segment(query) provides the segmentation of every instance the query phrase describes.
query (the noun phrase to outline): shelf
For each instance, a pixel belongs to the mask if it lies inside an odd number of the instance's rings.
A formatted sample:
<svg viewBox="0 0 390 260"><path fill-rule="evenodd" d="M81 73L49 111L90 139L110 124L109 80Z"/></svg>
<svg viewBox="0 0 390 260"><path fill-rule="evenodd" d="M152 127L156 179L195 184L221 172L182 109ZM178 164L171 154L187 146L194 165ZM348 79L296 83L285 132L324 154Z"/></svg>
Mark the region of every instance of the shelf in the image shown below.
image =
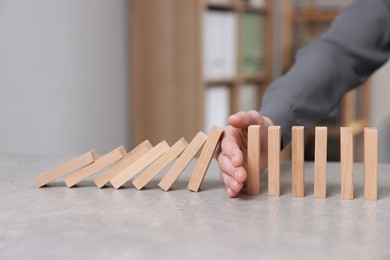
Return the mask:
<svg viewBox="0 0 390 260"><path fill-rule="evenodd" d="M211 10L215 10L230 11L234 11L238 9L239 8L237 4L233 3L207 3L207 8Z"/></svg>
<svg viewBox="0 0 390 260"><path fill-rule="evenodd" d="M235 79L212 79L208 80L205 80L205 84L208 85L232 85L236 83L238 81Z"/></svg>
<svg viewBox="0 0 390 260"><path fill-rule="evenodd" d="M262 82L266 81L266 75L265 77L264 73L259 74L249 75L241 76L242 81L251 82Z"/></svg>
<svg viewBox="0 0 390 260"><path fill-rule="evenodd" d="M232 2L234 3L207 3L207 8L211 10L231 11L235 11L252 12L263 14L267 14L269 9L265 6L263 7L259 7L253 6L247 3L246 4L236 3Z"/></svg>
<svg viewBox="0 0 390 260"><path fill-rule="evenodd" d="M310 22L329 22L334 20L340 12L340 10L336 9L334 10L295 10L292 15L292 19L295 21Z"/></svg>
<svg viewBox="0 0 390 260"><path fill-rule="evenodd" d="M263 14L267 14L268 12L268 8L266 6L260 7L253 6L248 3L246 4L242 7L243 11L248 12L253 12Z"/></svg>

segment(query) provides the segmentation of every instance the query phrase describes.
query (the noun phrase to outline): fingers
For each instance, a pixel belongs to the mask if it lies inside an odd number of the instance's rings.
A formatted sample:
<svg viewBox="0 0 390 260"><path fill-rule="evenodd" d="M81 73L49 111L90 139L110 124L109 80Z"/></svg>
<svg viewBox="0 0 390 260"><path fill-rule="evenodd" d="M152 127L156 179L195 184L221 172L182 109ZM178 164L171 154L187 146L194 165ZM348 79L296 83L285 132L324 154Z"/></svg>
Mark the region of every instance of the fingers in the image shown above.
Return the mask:
<svg viewBox="0 0 390 260"><path fill-rule="evenodd" d="M229 197L234 197L238 196L243 185L242 183L238 183L238 182L228 175L221 175L221 177L223 181L225 184L226 190Z"/></svg>
<svg viewBox="0 0 390 260"><path fill-rule="evenodd" d="M218 161L220 168L220 175L223 182L227 190L227 192L230 197L234 197L238 195L243 186L243 183L246 179L246 173L243 167L234 167L229 158L222 154L218 157Z"/></svg>
<svg viewBox="0 0 390 260"><path fill-rule="evenodd" d="M221 149L221 154L222 154L228 158L229 158L234 167L238 167L242 165L244 160L242 152L239 145L239 138L232 128L228 127L227 127L225 132L224 137L221 141L220 145Z"/></svg>
<svg viewBox="0 0 390 260"><path fill-rule="evenodd" d="M252 110L250 111L242 111L232 115L228 118L228 123L232 126L236 128L246 128L250 125L261 125L263 122L263 118L259 112Z"/></svg>
<svg viewBox="0 0 390 260"><path fill-rule="evenodd" d="M242 166L236 167L232 164L230 159L222 154L218 157L219 168L221 173L221 174L225 174L231 177L237 181L237 182L242 183L246 180L247 175L245 170ZM228 182L226 186L230 186Z"/></svg>

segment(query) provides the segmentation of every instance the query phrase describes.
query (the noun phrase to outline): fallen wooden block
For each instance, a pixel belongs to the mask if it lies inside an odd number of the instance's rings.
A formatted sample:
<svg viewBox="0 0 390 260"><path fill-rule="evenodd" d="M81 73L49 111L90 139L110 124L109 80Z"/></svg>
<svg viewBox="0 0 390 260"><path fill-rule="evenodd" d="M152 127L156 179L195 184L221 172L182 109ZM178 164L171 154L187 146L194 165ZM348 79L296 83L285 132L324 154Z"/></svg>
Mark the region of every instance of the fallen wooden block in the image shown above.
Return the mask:
<svg viewBox="0 0 390 260"><path fill-rule="evenodd" d="M292 197L304 197L304 126L293 126L292 131Z"/></svg>
<svg viewBox="0 0 390 260"><path fill-rule="evenodd" d="M327 127L315 127L315 153L314 186L314 197L319 198L326 198L326 174L327 152Z"/></svg>
<svg viewBox="0 0 390 260"><path fill-rule="evenodd" d="M364 200L377 200L378 187L378 165L377 167L378 159L378 134L376 128L365 128L364 131Z"/></svg>
<svg viewBox="0 0 390 260"><path fill-rule="evenodd" d="M87 166L94 162L98 157L98 156L95 150L91 150L93 151L88 152L77 157L42 174L36 177L35 178L34 180L37 187L41 187L69 173Z"/></svg>
<svg viewBox="0 0 390 260"><path fill-rule="evenodd" d="M128 167L143 156L145 154L153 147L149 141L147 140L146 140L140 144L127 154L123 157L123 159L119 161L103 173L94 179L94 182L98 188L101 188L105 185L112 179L117 176L117 175Z"/></svg>
<svg viewBox="0 0 390 260"><path fill-rule="evenodd" d="M115 162L123 158L126 154L126 152L122 145L112 151L103 156L98 159L93 163L82 169L65 178L65 183L69 188L75 185L81 181L85 179Z"/></svg>
<svg viewBox="0 0 390 260"><path fill-rule="evenodd" d="M162 141L150 150L145 154L138 160L129 166L112 179L111 180L110 182L115 189L117 189L124 185L125 183L144 169L150 164L161 156L170 148L166 141Z"/></svg>
<svg viewBox="0 0 390 260"><path fill-rule="evenodd" d="M352 127L340 127L340 162L341 184L341 199L353 199L354 184L353 181L353 132Z"/></svg>
<svg viewBox="0 0 390 260"><path fill-rule="evenodd" d="M206 142L201 153L198 161L196 165L187 188L192 191L196 192L199 190L211 161L215 151L220 139L223 132L223 129L217 126L213 126L210 132Z"/></svg>
<svg viewBox="0 0 390 260"><path fill-rule="evenodd" d="M176 181L187 166L201 148L207 139L207 135L202 132L198 132L197 134L190 143L177 160L162 179L158 185L165 191L168 191L175 181Z"/></svg>
<svg viewBox="0 0 390 260"><path fill-rule="evenodd" d="M187 141L183 138L180 139L180 140L176 142L173 146L154 162L143 172L131 183L139 190L141 189L150 181L162 170L171 162L184 151L184 150L188 145Z"/></svg>
<svg viewBox="0 0 390 260"><path fill-rule="evenodd" d="M248 127L247 154L247 168L248 172L247 183L247 195L258 195L260 192L260 168L261 144L260 133L261 129L260 125L252 125Z"/></svg>
<svg viewBox="0 0 390 260"><path fill-rule="evenodd" d="M280 161L281 139L280 126L269 126L268 129L268 194L271 196L280 196Z"/></svg>

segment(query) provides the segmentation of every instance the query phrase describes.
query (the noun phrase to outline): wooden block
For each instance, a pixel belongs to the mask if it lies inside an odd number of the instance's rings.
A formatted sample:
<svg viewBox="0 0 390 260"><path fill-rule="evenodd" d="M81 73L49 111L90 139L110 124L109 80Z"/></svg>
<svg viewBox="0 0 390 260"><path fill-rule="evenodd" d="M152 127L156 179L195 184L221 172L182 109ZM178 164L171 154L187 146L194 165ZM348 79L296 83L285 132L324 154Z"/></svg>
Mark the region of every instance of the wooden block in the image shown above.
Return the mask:
<svg viewBox="0 0 390 260"><path fill-rule="evenodd" d="M377 167L378 157L377 152L378 154L378 134L376 128L365 128L364 131L364 200L377 200L377 194L378 178L377 171L378 173Z"/></svg>
<svg viewBox="0 0 390 260"><path fill-rule="evenodd" d="M103 173L96 178L95 177L94 182L98 188L102 188L105 185L112 179L117 176L117 175L139 159L151 149L154 147L151 144L148 140L146 140L140 144L127 154L123 157L123 159L119 161Z"/></svg>
<svg viewBox="0 0 390 260"><path fill-rule="evenodd" d="M187 187L190 190L196 192L199 190L204 178L210 164L215 151L223 132L223 129L217 126L213 126L210 131L209 135L201 153L198 161L193 172L189 183Z"/></svg>
<svg viewBox="0 0 390 260"><path fill-rule="evenodd" d="M117 189L121 187L122 186L133 177L144 169L150 164L160 157L161 156L170 148L166 141L162 141L150 150L145 154L138 160L129 166L112 179L111 180L110 182L115 189Z"/></svg>
<svg viewBox="0 0 390 260"><path fill-rule="evenodd" d="M198 132L197 134L190 143L174 164L160 181L159 185L163 190L168 191L173 184L178 178L194 157L201 148L207 139L207 135L202 132Z"/></svg>
<svg viewBox="0 0 390 260"><path fill-rule="evenodd" d="M126 152L122 145L112 151L103 156L98 159L93 163L86 167L65 178L65 183L69 188L73 186L97 172L103 169L113 163L123 158L126 154Z"/></svg>
<svg viewBox="0 0 390 260"><path fill-rule="evenodd" d="M162 170L171 162L184 151L184 150L188 145L187 141L183 138L182 138L178 141L166 152L151 165L139 176L131 183L139 190L141 189L150 181Z"/></svg>
<svg viewBox="0 0 390 260"><path fill-rule="evenodd" d="M341 199L353 199L353 192L354 188L353 183L353 132L352 127L340 127L340 160L341 182Z"/></svg>
<svg viewBox="0 0 390 260"><path fill-rule="evenodd" d="M42 174L34 178L35 183L37 187L41 187L67 174L79 169L87 166L94 162L98 157L98 156L95 150L91 150L93 151L88 152L77 157Z"/></svg>
<svg viewBox="0 0 390 260"><path fill-rule="evenodd" d="M260 125L252 125L248 127L247 157L247 168L248 172L247 183L247 195L258 195L260 192L260 155L261 157L260 150L261 145L260 132Z"/></svg>
<svg viewBox="0 0 390 260"><path fill-rule="evenodd" d="M280 196L280 155L281 145L280 126L269 126L268 129L268 194L271 196Z"/></svg>
<svg viewBox="0 0 390 260"><path fill-rule="evenodd" d="M304 126L293 126L292 129L292 197L304 197Z"/></svg>
<svg viewBox="0 0 390 260"><path fill-rule="evenodd" d="M315 158L314 181L314 197L319 198L326 198L326 174L327 152L327 127L315 127Z"/></svg>

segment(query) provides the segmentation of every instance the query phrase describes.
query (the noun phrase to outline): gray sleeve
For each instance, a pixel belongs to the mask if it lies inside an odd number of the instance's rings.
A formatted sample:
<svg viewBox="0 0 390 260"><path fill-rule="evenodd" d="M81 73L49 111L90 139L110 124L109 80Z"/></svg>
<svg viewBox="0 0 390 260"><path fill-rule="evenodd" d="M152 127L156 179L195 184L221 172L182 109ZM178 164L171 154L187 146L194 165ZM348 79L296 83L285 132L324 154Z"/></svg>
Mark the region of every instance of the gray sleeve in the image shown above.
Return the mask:
<svg viewBox="0 0 390 260"><path fill-rule="evenodd" d="M295 63L289 71L270 85L263 98L260 113L272 119L275 124L281 126L284 146L291 141L291 127L295 125L301 125L309 127L325 118L338 103L344 93L360 85L377 69L386 62L390 55L390 0L355 0L352 4L343 10L325 34L316 41L298 52Z"/></svg>

